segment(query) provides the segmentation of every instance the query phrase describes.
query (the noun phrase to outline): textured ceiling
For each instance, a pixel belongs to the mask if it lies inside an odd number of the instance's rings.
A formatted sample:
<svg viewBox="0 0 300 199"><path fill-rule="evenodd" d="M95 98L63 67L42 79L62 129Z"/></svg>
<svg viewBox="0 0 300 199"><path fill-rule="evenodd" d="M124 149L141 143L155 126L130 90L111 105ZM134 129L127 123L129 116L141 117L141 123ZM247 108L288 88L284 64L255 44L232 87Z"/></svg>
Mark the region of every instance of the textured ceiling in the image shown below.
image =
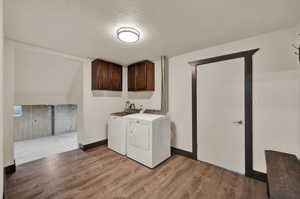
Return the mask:
<svg viewBox="0 0 300 199"><path fill-rule="evenodd" d="M5 33L8 38L52 49L69 54L84 57L97 57L117 62L122 64L126 64L143 59L157 60L160 55L174 56L191 51L220 44L295 25L300 19L300 0L186 0L78 0L28 0L24 1L16 0L5 0ZM140 41L131 45L120 42L116 37L115 30L122 25L129 25L137 28L143 33Z"/></svg>

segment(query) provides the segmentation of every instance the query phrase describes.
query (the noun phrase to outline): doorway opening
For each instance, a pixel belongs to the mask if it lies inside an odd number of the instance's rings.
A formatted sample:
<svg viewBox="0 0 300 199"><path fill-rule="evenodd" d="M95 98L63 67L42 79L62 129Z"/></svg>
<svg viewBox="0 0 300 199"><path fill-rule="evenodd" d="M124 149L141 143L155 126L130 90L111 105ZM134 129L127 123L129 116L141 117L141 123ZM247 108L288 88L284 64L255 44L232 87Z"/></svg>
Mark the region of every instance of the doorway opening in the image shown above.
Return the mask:
<svg viewBox="0 0 300 199"><path fill-rule="evenodd" d="M252 50L244 51L230 54L226 55L188 62L192 67L192 149L193 159L198 159L197 156L198 147L197 140L198 135L197 112L197 67L201 67L202 65L230 60L241 58L245 59L244 60L244 108L245 130L244 142L245 150L244 149L245 157L245 175L249 177L255 178L259 180L265 181L266 175L253 169L253 126L252 109L253 105L252 96L253 91L252 86L252 77L253 55L260 49L254 49Z"/></svg>
<svg viewBox="0 0 300 199"><path fill-rule="evenodd" d="M78 149L78 141L77 137L78 131L77 124L78 112L76 104L63 104L59 105L30 105L14 106L14 139L15 157L16 165L18 165L35 160L51 156L52 155L73 150Z"/></svg>

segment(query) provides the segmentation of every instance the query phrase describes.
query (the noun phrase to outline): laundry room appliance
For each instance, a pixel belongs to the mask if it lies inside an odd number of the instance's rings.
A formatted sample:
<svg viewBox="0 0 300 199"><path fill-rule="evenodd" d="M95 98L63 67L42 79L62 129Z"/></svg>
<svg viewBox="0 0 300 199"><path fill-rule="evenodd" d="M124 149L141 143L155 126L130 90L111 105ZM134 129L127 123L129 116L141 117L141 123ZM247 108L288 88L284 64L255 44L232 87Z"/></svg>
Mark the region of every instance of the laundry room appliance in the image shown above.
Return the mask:
<svg viewBox="0 0 300 199"><path fill-rule="evenodd" d="M126 155L126 128L125 123L124 116L128 115L128 113L122 112L118 113L112 113L109 118L108 123L108 148L123 155Z"/></svg>
<svg viewBox="0 0 300 199"><path fill-rule="evenodd" d="M145 114L133 114L125 117L126 119L127 143L127 156L132 159L149 167L153 168L171 156L170 147L170 122L169 117L163 115Z"/></svg>

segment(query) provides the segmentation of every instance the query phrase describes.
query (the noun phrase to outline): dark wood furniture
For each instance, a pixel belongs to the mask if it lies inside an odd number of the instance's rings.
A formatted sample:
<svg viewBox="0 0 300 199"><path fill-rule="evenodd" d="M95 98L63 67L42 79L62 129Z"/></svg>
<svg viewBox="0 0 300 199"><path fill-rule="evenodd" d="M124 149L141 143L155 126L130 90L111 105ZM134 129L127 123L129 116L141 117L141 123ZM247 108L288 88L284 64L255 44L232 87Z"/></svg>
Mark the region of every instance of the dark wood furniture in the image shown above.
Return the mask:
<svg viewBox="0 0 300 199"><path fill-rule="evenodd" d="M154 91L155 85L155 70L154 63L150 61L147 60L135 63L128 66L128 91Z"/></svg>
<svg viewBox="0 0 300 199"><path fill-rule="evenodd" d="M268 194L271 199L300 199L300 162L295 155L279 152L267 150L265 152L267 169L268 187Z"/></svg>
<svg viewBox="0 0 300 199"><path fill-rule="evenodd" d="M92 62L92 90L107 90L118 91L122 91L122 67L121 65L102 60L98 59L97 59Z"/></svg>

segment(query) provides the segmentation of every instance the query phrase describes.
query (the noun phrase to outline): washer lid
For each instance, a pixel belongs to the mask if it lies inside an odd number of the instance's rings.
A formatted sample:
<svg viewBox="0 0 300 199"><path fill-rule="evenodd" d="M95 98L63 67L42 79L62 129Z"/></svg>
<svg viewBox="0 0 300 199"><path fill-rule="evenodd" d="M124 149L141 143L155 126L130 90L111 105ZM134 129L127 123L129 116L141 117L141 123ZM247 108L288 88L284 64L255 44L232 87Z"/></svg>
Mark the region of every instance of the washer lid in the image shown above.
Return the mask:
<svg viewBox="0 0 300 199"><path fill-rule="evenodd" d="M140 120L152 121L155 120L166 117L165 115L148 114L143 114L137 113L139 114L132 114L125 117L128 118Z"/></svg>

